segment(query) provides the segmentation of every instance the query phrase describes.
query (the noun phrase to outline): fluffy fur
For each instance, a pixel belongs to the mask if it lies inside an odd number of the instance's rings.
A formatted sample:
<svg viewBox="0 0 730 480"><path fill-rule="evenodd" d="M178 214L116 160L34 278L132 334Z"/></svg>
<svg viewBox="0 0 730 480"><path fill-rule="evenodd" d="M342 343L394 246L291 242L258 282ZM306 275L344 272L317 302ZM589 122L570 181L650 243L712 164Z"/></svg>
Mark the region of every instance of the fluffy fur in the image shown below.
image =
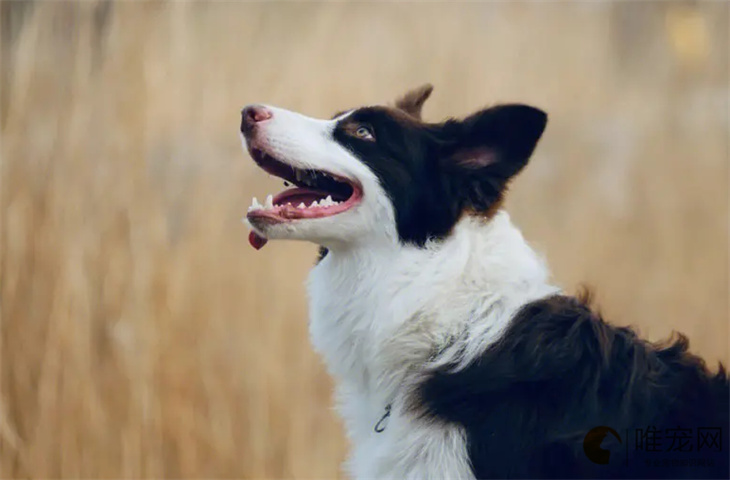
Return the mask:
<svg viewBox="0 0 730 480"><path fill-rule="evenodd" d="M716 377L709 373L702 359L689 353L687 340L683 335L662 344L652 344L638 338L631 329L611 327L592 311L585 299L556 295L526 305L514 316L499 342L491 345L476 360L461 368L441 368L431 371L428 379L418 385L411 404L413 413L439 423L463 425L467 433L469 454L475 475L483 478L728 478L728 448L698 452L666 452L671 447L669 438L656 452L639 451L636 436L652 427L662 436L672 429L690 429L692 440L688 444L694 451L698 428L721 427L727 436L728 414L728 382L723 368ZM610 461L607 465L592 463L583 452L583 441L588 431L604 424L621 433L623 445L612 444ZM712 463L703 467L680 464L682 459L703 459ZM671 468L655 465L666 460L677 464Z"/></svg>
<svg viewBox="0 0 730 480"><path fill-rule="evenodd" d="M345 112L330 120L317 120L269 106L265 121L244 123L244 143L250 150L253 145L284 164L335 174L362 187L362 200L353 208L329 217L271 222L248 217L255 234L263 238L308 240L321 245L320 256L308 279L311 341L336 381L336 399L353 449L344 468L352 478L424 479L505 477L706 476L727 475L727 452L716 457L715 469L653 470L634 460L632 466L589 463L582 450L582 439L591 428L605 424L619 431L636 428L722 426L727 443L728 382L723 370L713 376L699 358L688 353L686 338L662 347L645 342L628 329L609 326L583 300L565 296L551 282L544 262L529 246L501 206L508 182L525 166L548 120L542 111L525 105L506 105L484 109L465 119L426 124L420 120L422 106L433 88L425 86L403 96L394 107L366 107Z"/></svg>

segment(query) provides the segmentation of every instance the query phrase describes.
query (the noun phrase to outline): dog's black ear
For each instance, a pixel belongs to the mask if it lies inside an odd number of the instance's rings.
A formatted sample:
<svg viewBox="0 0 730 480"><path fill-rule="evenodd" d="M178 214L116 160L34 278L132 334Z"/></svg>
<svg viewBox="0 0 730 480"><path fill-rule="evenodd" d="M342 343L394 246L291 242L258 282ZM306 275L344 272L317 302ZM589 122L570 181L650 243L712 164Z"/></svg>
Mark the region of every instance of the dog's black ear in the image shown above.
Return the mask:
<svg viewBox="0 0 730 480"><path fill-rule="evenodd" d="M518 104L506 104L482 110L461 121L447 122L444 126L450 140L447 150L442 156L444 170L456 180L455 186L473 207L479 210L488 208L496 201L500 199L507 182L526 165L547 124L547 115L544 111L530 106Z"/></svg>
<svg viewBox="0 0 730 480"><path fill-rule="evenodd" d="M425 84L408 92L395 102L395 106L413 117L420 120L423 105L433 91L433 85L429 84Z"/></svg>

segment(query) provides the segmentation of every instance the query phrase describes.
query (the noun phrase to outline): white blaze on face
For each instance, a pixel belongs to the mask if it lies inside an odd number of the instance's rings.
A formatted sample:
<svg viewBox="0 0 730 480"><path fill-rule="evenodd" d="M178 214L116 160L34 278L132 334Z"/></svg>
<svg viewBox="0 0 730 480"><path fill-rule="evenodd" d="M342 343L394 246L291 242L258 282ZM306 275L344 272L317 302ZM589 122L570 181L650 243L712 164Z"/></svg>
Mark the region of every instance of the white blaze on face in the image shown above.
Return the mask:
<svg viewBox="0 0 730 480"><path fill-rule="evenodd" d="M295 112L275 107L262 106L271 112L271 119L256 124L254 132L248 135L248 139L242 134L244 149L254 148L264 152L280 162L300 170L313 170L349 180L361 189L362 197L355 206L340 213L318 218L294 218L281 222L258 221L249 217L248 222L253 229L252 244L259 249L267 239L297 239L311 241L330 248L355 242L366 242L376 238L396 238L393 207L374 173L351 152L334 139L333 132L339 122L352 113L346 113L332 120L315 119ZM335 208L337 203L325 201L314 206ZM265 207L268 201L253 206L249 209Z"/></svg>

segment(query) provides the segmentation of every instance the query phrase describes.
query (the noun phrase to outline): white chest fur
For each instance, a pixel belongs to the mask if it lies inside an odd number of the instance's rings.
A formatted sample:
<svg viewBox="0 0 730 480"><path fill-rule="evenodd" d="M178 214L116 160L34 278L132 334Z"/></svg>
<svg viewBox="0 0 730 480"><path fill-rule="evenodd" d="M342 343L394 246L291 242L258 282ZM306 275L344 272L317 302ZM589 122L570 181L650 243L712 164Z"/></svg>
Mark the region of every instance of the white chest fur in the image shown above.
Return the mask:
<svg viewBox="0 0 730 480"><path fill-rule="evenodd" d="M434 426L410 417L401 409L408 389L429 364L448 362L467 364L500 336L517 308L528 302L558 292L556 288L549 285L547 271L542 261L528 246L505 212L501 212L488 222L466 216L444 242L419 248L385 242L378 246L332 250L311 272L308 283L311 340L336 382L338 409L343 418L353 449L346 469L353 478L471 478L463 431L457 427ZM375 426L385 413L386 404L393 406L384 431L376 433ZM461 348L447 348L454 342Z"/></svg>

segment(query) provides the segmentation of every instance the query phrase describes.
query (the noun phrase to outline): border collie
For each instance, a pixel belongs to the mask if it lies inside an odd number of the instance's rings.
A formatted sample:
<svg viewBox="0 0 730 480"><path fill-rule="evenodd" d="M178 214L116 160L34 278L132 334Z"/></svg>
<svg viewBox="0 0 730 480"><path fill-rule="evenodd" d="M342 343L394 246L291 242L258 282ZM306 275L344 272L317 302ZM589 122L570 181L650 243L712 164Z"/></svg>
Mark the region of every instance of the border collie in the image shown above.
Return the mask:
<svg viewBox="0 0 730 480"><path fill-rule="evenodd" d="M249 105L242 110L241 132L245 147L260 168L295 186L260 202L254 198L247 215L251 245L260 250L269 239L301 239L320 245L320 258L308 277L311 340L336 382L337 403L352 447L345 471L356 479L418 479L616 477L728 477L728 380L723 366L711 374L702 359L690 353L684 335L659 345L642 340L630 329L606 324L584 296L568 296L551 282L543 259L533 251L502 207L507 185L526 165L548 122L545 112L523 104L505 104L483 109L465 118L430 124L421 120L421 109L433 88L427 84L406 94L392 106L368 106L342 112L325 121L271 106ZM679 432L684 449L668 448L672 431Z"/></svg>

